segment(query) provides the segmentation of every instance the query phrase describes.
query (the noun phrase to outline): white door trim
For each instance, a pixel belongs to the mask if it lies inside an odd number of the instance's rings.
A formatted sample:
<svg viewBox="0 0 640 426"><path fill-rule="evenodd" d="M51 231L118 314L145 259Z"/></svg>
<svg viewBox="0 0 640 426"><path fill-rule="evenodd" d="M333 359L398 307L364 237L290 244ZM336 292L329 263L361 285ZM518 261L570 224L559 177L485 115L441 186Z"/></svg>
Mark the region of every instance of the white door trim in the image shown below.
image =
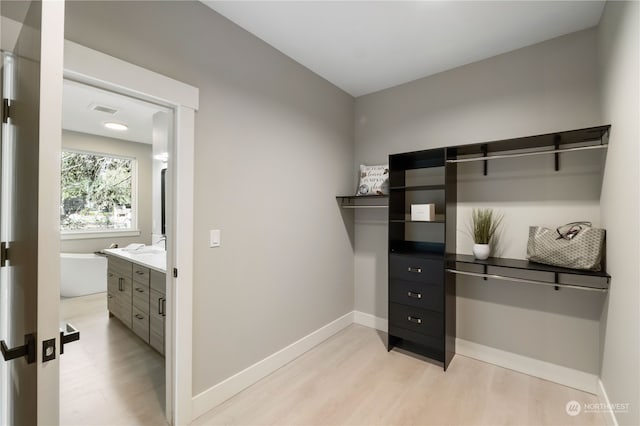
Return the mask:
<svg viewBox="0 0 640 426"><path fill-rule="evenodd" d="M174 111L174 131L173 158L176 172L169 176L172 205L173 219L168 231L175 236L175 241L169 240L167 256L167 278L172 276L173 267L179 270L178 277L167 281L171 284L167 289L167 313L173 324L167 324L166 338L169 343L165 355L167 370L166 378L168 400L173 402L172 407L167 407L167 412L175 425L186 425L192 421L192 310L193 278L193 173L194 158L195 113L199 105L199 89L181 82L69 41L64 42L64 77L119 93L137 97L171 107Z"/></svg>
<svg viewBox="0 0 640 426"><path fill-rule="evenodd" d="M61 343L58 339L59 333L60 263L58 254L60 250L59 226L60 186L60 161L58 160L61 146L62 100L63 47L65 6L63 2L43 1L41 7L40 73L38 189L37 304L37 425L44 425L59 422L59 375L60 361L59 350ZM58 343L58 358L44 363L41 340L56 338Z"/></svg>

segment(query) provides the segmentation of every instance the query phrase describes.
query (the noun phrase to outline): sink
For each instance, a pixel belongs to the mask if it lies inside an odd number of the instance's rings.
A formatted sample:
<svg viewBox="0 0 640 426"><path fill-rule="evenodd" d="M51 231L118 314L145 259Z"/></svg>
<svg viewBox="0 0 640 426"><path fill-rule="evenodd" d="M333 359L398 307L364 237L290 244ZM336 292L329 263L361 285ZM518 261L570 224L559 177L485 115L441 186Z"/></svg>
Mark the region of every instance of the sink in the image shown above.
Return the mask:
<svg viewBox="0 0 640 426"><path fill-rule="evenodd" d="M154 254L166 254L166 251L160 248L153 246L145 246L138 249L132 250L122 249L126 252L132 255Z"/></svg>

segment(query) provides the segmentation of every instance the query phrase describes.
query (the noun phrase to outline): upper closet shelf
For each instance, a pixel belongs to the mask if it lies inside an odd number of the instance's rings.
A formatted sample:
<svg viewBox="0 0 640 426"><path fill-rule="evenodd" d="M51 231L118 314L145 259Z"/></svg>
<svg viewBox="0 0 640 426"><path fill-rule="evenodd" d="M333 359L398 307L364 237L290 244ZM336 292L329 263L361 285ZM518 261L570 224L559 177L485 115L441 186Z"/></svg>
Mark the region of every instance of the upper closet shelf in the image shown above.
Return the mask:
<svg viewBox="0 0 640 426"><path fill-rule="evenodd" d="M350 209L363 208L388 208L388 195L363 195L361 196L336 196L336 199L342 208Z"/></svg>
<svg viewBox="0 0 640 426"><path fill-rule="evenodd" d="M560 153L599 149L606 149L610 125L600 126L576 130L552 133L534 136L495 141L454 147L450 150L454 153L445 162L450 163L456 163L480 161L484 161L484 175L487 175L487 160L555 154L555 170L560 171Z"/></svg>
<svg viewBox="0 0 640 426"><path fill-rule="evenodd" d="M520 259L500 258L490 258L486 260L479 260L470 255L455 254L447 257L447 272L478 277L525 283L552 286L557 290L561 287L604 292L609 289L610 275L604 271L589 271L550 266Z"/></svg>

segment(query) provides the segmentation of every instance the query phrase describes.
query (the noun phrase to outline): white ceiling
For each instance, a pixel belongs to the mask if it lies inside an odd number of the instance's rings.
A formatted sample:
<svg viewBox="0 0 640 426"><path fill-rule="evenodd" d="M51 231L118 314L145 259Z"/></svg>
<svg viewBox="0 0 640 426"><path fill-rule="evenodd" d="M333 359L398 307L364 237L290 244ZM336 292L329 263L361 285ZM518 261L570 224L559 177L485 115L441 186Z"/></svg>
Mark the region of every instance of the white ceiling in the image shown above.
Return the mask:
<svg viewBox="0 0 640 426"><path fill-rule="evenodd" d="M156 105L68 80L64 80L63 89L63 104L62 125L63 129L136 142L152 144L153 115L159 111L166 111L166 109ZM128 129L124 131L111 130L103 126L107 122L115 122L127 125ZM96 111L91 108L95 105L99 105L118 110L115 114Z"/></svg>
<svg viewBox="0 0 640 426"><path fill-rule="evenodd" d="M298 62L354 96L360 96L563 35L598 25L605 1L222 1L200 0L205 4Z"/></svg>

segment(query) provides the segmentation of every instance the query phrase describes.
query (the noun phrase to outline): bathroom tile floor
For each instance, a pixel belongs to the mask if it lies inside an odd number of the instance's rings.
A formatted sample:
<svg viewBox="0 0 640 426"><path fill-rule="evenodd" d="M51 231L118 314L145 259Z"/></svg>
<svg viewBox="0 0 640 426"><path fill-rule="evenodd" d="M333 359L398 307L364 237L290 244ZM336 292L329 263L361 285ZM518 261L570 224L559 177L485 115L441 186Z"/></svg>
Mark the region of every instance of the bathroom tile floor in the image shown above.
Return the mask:
<svg viewBox="0 0 640 426"><path fill-rule="evenodd" d="M115 318L109 318L106 306L106 293L61 300L61 318L78 328L81 334L81 340L65 346L65 352L61 357L60 392L60 425L102 425L119 426L150 425L167 425L164 416L165 382L164 377L164 358L147 345Z"/></svg>

